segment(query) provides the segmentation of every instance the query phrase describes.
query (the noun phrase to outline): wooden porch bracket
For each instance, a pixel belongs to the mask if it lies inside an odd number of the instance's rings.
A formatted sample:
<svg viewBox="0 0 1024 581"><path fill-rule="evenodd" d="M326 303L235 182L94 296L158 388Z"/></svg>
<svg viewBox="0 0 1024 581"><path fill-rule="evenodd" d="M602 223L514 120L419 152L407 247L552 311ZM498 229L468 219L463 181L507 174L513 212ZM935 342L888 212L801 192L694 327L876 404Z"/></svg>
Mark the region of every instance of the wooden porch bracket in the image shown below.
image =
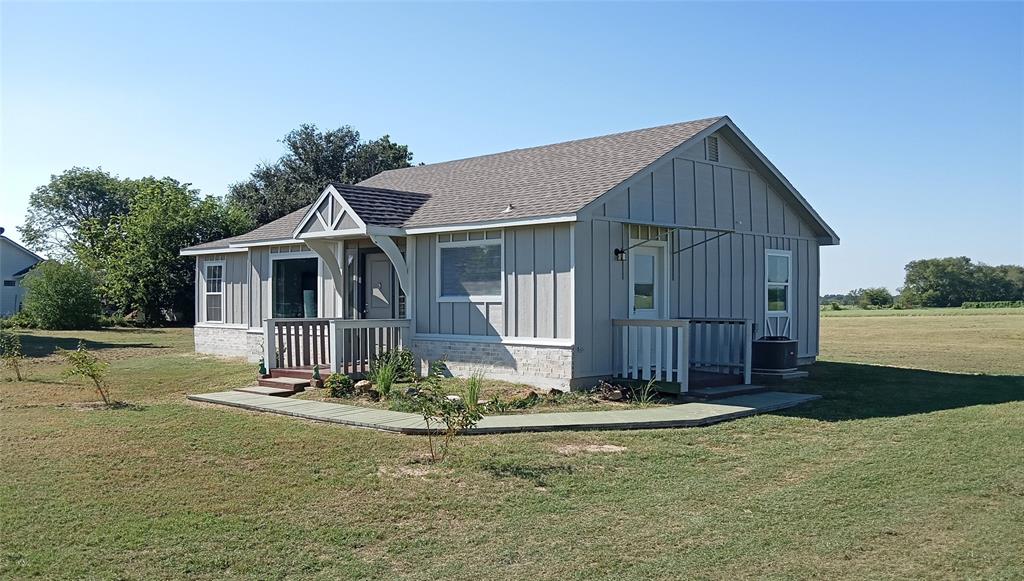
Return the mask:
<svg viewBox="0 0 1024 581"><path fill-rule="evenodd" d="M390 236L370 233L369 237L373 243L379 247L386 255L390 260L398 276L400 285L402 289L407 297L412 297L410 275L408 266L404 257L395 242Z"/></svg>

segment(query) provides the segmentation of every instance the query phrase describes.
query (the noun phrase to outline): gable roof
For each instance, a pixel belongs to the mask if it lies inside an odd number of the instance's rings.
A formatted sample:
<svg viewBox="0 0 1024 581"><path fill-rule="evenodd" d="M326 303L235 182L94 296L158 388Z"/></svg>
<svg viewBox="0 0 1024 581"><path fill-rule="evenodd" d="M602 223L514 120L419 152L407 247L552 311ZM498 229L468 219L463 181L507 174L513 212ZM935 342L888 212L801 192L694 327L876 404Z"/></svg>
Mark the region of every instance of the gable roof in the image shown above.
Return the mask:
<svg viewBox="0 0 1024 581"><path fill-rule="evenodd" d="M351 185L332 182L331 184L342 196L356 214L367 224L390 227L401 227L429 200L430 196L425 194L356 185Z"/></svg>
<svg viewBox="0 0 1024 581"><path fill-rule="evenodd" d="M358 184L430 195L429 199L404 223L405 228L536 217L573 213L721 119L715 117L686 122L433 164L385 171ZM504 212L510 203L512 211Z"/></svg>
<svg viewBox="0 0 1024 581"><path fill-rule="evenodd" d="M752 159L761 171L767 172L796 203L801 213L819 227L827 243L838 244L838 237L783 175L726 116L721 116L439 163L385 171L355 185L329 183L366 225L394 228L448 227L496 221L507 222L526 219L573 220L576 214L611 190L688 143L723 128L749 151ZM243 235L191 247L183 251L206 251L257 242L291 240L316 204L311 204Z"/></svg>
<svg viewBox="0 0 1024 581"><path fill-rule="evenodd" d="M0 240L9 244L16 249L30 256L38 262L44 261L46 259L33 251L3 234L4 229L0 227Z"/></svg>
<svg viewBox="0 0 1024 581"><path fill-rule="evenodd" d="M261 226L245 234L201 244L182 249L188 251L195 250L228 249L231 244L235 244L292 239L292 232L312 205L308 205L278 219Z"/></svg>

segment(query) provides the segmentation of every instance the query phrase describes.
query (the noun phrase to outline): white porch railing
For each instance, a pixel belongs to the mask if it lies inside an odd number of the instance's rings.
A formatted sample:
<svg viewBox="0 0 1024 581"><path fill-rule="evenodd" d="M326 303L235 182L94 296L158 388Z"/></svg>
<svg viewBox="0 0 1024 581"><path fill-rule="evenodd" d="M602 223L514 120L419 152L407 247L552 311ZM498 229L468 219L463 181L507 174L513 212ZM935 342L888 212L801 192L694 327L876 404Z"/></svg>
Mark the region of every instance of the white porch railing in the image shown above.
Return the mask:
<svg viewBox="0 0 1024 581"><path fill-rule="evenodd" d="M703 318L699 319L613 319L613 326L619 328L615 367L617 376L628 379L674 382L679 384L681 394L689 391L689 368L720 373L743 374L743 384L750 384L751 377L752 322L744 319Z"/></svg>
<svg viewBox="0 0 1024 581"><path fill-rule="evenodd" d="M338 319L316 318L280 318L266 320L264 328L264 358L267 369L309 367L317 364L326 371L348 373L365 373L374 359L386 351L404 348L411 322L407 319Z"/></svg>

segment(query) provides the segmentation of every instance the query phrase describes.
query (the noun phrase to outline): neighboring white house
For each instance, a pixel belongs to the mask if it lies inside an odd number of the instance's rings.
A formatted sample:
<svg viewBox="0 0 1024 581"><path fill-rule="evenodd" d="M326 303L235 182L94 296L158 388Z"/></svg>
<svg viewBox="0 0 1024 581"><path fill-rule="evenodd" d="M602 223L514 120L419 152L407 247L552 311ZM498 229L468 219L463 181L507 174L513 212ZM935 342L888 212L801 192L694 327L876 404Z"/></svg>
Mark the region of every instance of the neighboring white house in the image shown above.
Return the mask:
<svg viewBox="0 0 1024 581"><path fill-rule="evenodd" d="M315 363L357 373L380 351L399 345L409 347L422 363L444 357L455 375L481 371L489 376L548 386L579 385L605 376L654 377L686 386L690 368L749 375L751 337L782 334L798 341L799 362L811 363L818 353L819 246L838 244L838 237L789 182L726 116L386 172L355 185L330 184L313 204L244 235L183 249L181 255L196 256L196 352L266 358L270 367L306 367Z"/></svg>
<svg viewBox="0 0 1024 581"><path fill-rule="evenodd" d="M31 268L44 259L3 235L4 229L0 227L0 277L2 277L2 286L0 286L0 316L8 316L20 311L23 293L20 282Z"/></svg>

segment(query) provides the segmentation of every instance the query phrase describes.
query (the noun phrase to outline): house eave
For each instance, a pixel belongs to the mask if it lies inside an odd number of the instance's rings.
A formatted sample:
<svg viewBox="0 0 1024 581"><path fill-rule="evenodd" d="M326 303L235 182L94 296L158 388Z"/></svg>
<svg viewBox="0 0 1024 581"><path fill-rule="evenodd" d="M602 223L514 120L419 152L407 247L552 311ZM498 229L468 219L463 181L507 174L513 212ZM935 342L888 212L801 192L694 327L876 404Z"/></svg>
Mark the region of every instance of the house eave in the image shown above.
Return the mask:
<svg viewBox="0 0 1024 581"><path fill-rule="evenodd" d="M510 218L468 223L441 224L424 226L406 227L404 230L407 235L439 233L454 231L465 231L512 227L549 224L553 223L576 222L578 218L576 213L524 218Z"/></svg>
<svg viewBox="0 0 1024 581"><path fill-rule="evenodd" d="M246 247L238 247L230 246L228 247L202 249L183 249L179 251L179 256L196 256L211 255L244 252L248 251Z"/></svg>

